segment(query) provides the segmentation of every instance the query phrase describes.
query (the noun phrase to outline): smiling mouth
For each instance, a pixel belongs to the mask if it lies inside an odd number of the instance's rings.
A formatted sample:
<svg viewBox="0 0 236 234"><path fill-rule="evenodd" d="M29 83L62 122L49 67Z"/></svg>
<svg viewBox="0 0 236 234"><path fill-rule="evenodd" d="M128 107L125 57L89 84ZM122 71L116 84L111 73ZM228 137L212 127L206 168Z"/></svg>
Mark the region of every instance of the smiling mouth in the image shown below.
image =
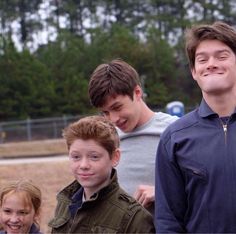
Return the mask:
<svg viewBox="0 0 236 234"><path fill-rule="evenodd" d="M123 121L122 123L117 124L117 127L121 129L123 129L127 121Z"/></svg>
<svg viewBox="0 0 236 234"><path fill-rule="evenodd" d="M16 231L20 231L21 230L21 226L19 225L8 225L8 228L14 232Z"/></svg>
<svg viewBox="0 0 236 234"><path fill-rule="evenodd" d="M82 178L87 178L92 176L92 174L80 174L78 175Z"/></svg>
<svg viewBox="0 0 236 234"><path fill-rule="evenodd" d="M222 75L224 73L220 72L216 72L212 73L207 73L202 76L216 75Z"/></svg>

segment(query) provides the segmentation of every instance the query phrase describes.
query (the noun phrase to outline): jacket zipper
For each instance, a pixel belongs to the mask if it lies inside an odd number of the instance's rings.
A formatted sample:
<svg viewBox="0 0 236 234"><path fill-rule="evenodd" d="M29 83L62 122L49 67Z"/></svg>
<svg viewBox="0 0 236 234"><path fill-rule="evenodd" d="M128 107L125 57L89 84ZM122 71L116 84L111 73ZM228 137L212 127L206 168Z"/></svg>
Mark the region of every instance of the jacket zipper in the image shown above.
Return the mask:
<svg viewBox="0 0 236 234"><path fill-rule="evenodd" d="M225 145L227 142L227 135L228 125L229 119L225 125L221 119L220 120L220 121L222 125L224 133L225 139Z"/></svg>
<svg viewBox="0 0 236 234"><path fill-rule="evenodd" d="M227 124L223 124L223 128L225 137L225 144L227 141Z"/></svg>

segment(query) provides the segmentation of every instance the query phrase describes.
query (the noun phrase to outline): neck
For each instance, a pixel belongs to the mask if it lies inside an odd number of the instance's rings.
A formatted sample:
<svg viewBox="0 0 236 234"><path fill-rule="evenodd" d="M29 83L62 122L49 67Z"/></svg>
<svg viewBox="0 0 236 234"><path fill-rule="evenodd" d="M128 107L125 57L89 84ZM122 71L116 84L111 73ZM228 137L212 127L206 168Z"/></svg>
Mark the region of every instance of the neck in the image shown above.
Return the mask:
<svg viewBox="0 0 236 234"><path fill-rule="evenodd" d="M153 117L155 113L147 106L145 102L143 102L142 110L141 115L140 121L139 122L139 126L140 126L146 123Z"/></svg>
<svg viewBox="0 0 236 234"><path fill-rule="evenodd" d="M110 182L111 178L109 177L107 178L98 186L96 188L84 187L84 196L85 200L90 200L90 199L94 194L99 192L102 188L106 187Z"/></svg>
<svg viewBox="0 0 236 234"><path fill-rule="evenodd" d="M213 111L219 115L219 117L229 116L234 112L236 105L236 96L231 94L220 95L216 96L207 95L203 93L203 97L206 102L210 107Z"/></svg>

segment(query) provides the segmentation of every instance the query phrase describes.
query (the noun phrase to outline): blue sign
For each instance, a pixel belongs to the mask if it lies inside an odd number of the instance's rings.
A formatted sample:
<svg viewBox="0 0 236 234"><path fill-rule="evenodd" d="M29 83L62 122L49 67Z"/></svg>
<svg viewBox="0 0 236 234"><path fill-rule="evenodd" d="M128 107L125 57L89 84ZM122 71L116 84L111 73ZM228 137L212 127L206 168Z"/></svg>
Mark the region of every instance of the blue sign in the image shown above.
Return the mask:
<svg viewBox="0 0 236 234"><path fill-rule="evenodd" d="M183 116L185 112L184 109L184 104L182 102L178 101L174 101L169 103L166 105L166 112L171 115L174 115L179 117Z"/></svg>

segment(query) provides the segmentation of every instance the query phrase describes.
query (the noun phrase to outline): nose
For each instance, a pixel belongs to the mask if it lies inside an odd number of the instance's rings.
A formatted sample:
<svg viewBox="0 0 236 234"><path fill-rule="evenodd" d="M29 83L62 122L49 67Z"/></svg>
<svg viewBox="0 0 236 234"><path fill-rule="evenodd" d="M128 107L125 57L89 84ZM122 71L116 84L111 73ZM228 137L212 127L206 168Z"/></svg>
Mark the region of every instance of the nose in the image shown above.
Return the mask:
<svg viewBox="0 0 236 234"><path fill-rule="evenodd" d="M117 123L119 119L119 115L115 112L110 112L109 119L112 123L116 124Z"/></svg>
<svg viewBox="0 0 236 234"><path fill-rule="evenodd" d="M209 58L207 63L207 67L208 69L212 69L216 67L217 67L216 59L212 56L210 57Z"/></svg>
<svg viewBox="0 0 236 234"><path fill-rule="evenodd" d="M16 214L12 214L10 217L10 222L13 223L17 223L19 220L19 216Z"/></svg>
<svg viewBox="0 0 236 234"><path fill-rule="evenodd" d="M80 167L81 169L85 169L89 168L89 160L86 158L82 158L80 162Z"/></svg>

